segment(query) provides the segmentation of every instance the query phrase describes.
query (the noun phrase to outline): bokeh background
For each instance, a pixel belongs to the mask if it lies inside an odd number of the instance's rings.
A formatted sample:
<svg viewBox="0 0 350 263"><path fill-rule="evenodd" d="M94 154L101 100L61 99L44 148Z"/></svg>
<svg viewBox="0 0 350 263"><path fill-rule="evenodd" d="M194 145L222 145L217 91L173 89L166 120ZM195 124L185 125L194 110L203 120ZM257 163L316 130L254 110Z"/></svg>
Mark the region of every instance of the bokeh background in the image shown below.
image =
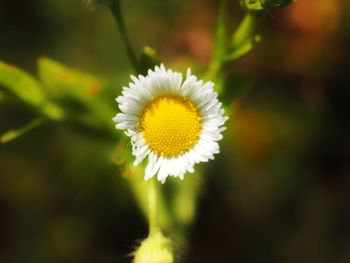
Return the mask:
<svg viewBox="0 0 350 263"><path fill-rule="evenodd" d="M249 88L232 106L232 112L222 147L222 154L206 166L206 182L198 203L198 213L188 237L189 248L177 248L184 262L230 262L343 263L350 262L350 158L349 121L350 19L347 14L350 9L350 2L346 0L299 0L296 4L276 11L266 10L259 25L264 39L252 53L230 67L231 72L239 76L254 76ZM116 146L100 134L84 130L68 122L46 123L11 143L0 145L0 262L131 262L129 254L147 234L147 226L133 198L126 178L121 176L110 160L110 154ZM127 82L132 71L111 15L105 7L82 0L0 0L0 59L18 66L35 75L37 57L46 56L70 66L93 74L109 84L115 96ZM123 6L132 41L139 51L146 44L156 49L164 63L182 71L189 65L200 73L209 63L219 0L193 0L189 1L125 0ZM31 113L15 104L0 104L0 132L21 126L31 118ZM237 1L230 1L229 10L231 15L228 19L233 30L244 14ZM111 96L108 103L113 103L115 97Z"/></svg>

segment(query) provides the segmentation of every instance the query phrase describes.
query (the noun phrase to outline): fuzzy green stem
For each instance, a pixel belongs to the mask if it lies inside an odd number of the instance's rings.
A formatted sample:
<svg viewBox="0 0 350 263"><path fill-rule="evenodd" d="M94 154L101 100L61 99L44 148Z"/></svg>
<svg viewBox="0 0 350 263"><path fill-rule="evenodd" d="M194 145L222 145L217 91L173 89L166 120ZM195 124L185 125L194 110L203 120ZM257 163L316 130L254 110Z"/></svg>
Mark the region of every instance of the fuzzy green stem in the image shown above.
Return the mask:
<svg viewBox="0 0 350 263"><path fill-rule="evenodd" d="M158 220L158 204L160 200L158 200L159 197L156 184L156 179L152 178L149 182L146 183L147 187L148 214L149 216L149 234L146 240L142 242L140 247L135 251L134 256L134 263L173 263L174 259L172 241L164 236L161 231Z"/></svg>
<svg viewBox="0 0 350 263"><path fill-rule="evenodd" d="M133 48L130 41L127 31L122 13L120 4L120 0L112 0L108 5L112 12L117 25L119 31L130 61L135 72L137 72L139 68L138 61L137 57Z"/></svg>
<svg viewBox="0 0 350 263"><path fill-rule="evenodd" d="M158 208L158 199L155 179L152 178L148 183L148 191L147 195L148 195L149 223L149 236L151 236L156 233L160 232L160 229L158 219L158 212L157 214Z"/></svg>

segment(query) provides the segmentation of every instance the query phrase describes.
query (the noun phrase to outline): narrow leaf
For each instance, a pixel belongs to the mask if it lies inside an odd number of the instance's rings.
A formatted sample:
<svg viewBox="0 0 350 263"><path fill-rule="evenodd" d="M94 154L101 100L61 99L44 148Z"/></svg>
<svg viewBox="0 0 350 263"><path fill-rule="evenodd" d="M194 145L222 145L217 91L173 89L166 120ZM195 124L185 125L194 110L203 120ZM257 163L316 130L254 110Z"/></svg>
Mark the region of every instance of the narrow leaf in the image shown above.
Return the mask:
<svg viewBox="0 0 350 263"><path fill-rule="evenodd" d="M18 129L14 130L10 130L5 133L0 137L0 141L2 144L7 143L16 139L26 133L30 131L40 125L43 121L42 119L38 118L32 121L24 126Z"/></svg>
<svg viewBox="0 0 350 263"><path fill-rule="evenodd" d="M72 69L61 64L53 60L44 57L39 59L38 63L39 71L39 77L44 86L49 90L54 97L67 97L73 98L80 101L89 101L94 98L101 88L101 84L99 80L91 75Z"/></svg>
<svg viewBox="0 0 350 263"><path fill-rule="evenodd" d="M229 53L234 51L234 50L238 48L246 42L251 39L252 35L254 35L256 19L256 17L252 15L248 14L246 14L244 18L233 35L232 38L229 49Z"/></svg>
<svg viewBox="0 0 350 263"><path fill-rule="evenodd" d="M0 85L4 86L7 89L22 100L33 106L39 107L44 103L45 99L45 95L41 86L34 78L27 73L17 67L0 61Z"/></svg>
<svg viewBox="0 0 350 263"><path fill-rule="evenodd" d="M255 45L261 41L261 36L259 35L255 35L255 36L249 39L246 39L246 41L241 43L241 45L236 47L235 49L234 49L225 56L225 61L228 61L235 60L242 57L248 53L253 49Z"/></svg>

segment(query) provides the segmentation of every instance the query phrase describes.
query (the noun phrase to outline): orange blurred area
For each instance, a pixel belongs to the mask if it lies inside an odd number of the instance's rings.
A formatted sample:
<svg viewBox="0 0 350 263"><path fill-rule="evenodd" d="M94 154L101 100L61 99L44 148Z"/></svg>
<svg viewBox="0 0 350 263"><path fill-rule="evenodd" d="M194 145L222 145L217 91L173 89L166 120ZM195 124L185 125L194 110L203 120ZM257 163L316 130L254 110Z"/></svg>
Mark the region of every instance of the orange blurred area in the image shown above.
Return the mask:
<svg viewBox="0 0 350 263"><path fill-rule="evenodd" d="M321 38L326 37L335 32L338 28L339 24L342 19L343 11L342 5L344 0L299 0L290 7L286 13L285 20L287 26L304 34L312 35Z"/></svg>

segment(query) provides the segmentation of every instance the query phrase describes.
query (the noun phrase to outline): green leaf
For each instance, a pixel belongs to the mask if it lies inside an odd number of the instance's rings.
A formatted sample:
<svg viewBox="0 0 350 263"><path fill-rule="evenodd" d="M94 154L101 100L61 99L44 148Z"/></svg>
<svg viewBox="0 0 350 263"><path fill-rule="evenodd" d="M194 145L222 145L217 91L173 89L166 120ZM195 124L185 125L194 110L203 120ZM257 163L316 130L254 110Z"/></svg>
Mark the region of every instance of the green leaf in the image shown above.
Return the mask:
<svg viewBox="0 0 350 263"><path fill-rule="evenodd" d="M80 101L85 101L85 102L93 100L101 88L101 82L96 78L91 75L72 69L61 64L53 60L44 57L39 59L38 63L39 71L39 77L44 86L48 89L52 96L59 98L64 98L68 97Z"/></svg>
<svg viewBox="0 0 350 263"><path fill-rule="evenodd" d="M62 108L58 105L54 103L50 102L47 102L41 109L41 111L44 115L50 119L55 120L61 120L64 116L64 112Z"/></svg>
<svg viewBox="0 0 350 263"><path fill-rule="evenodd" d="M240 58L248 53L254 48L255 44L261 41L261 36L255 33L256 29L256 17L248 13L244 18L233 35L231 41L229 48L224 59L226 62Z"/></svg>
<svg viewBox="0 0 350 263"><path fill-rule="evenodd" d="M252 37L248 39L247 39L234 49L225 56L225 61L228 61L235 60L242 57L251 51L255 46L255 45L261 41L261 37L260 35L256 35Z"/></svg>
<svg viewBox="0 0 350 263"><path fill-rule="evenodd" d="M228 52L229 53L233 52L237 49L244 45L248 40L249 42L254 34L256 25L256 17L252 15L248 14L246 14L244 18L233 35L232 38Z"/></svg>
<svg viewBox="0 0 350 263"><path fill-rule="evenodd" d="M40 58L38 62L39 72L39 77L45 88L47 88L52 98L59 101L61 105L64 105L65 116L75 122L101 130L108 131L109 135L116 134L113 123L111 120L116 111L113 108L103 100L102 86L102 82L94 76L68 67L48 58ZM56 105L51 105L51 107L46 108L46 112L51 114L52 117L60 114Z"/></svg>
<svg viewBox="0 0 350 263"><path fill-rule="evenodd" d="M18 129L14 130L10 130L5 133L0 137L0 141L2 144L7 143L16 139L19 137L35 128L41 124L42 124L43 120L39 118L37 118L32 121L24 126Z"/></svg>
<svg viewBox="0 0 350 263"><path fill-rule="evenodd" d="M0 61L0 84L6 88L22 100L33 106L39 107L43 105L45 101L45 95L41 86L32 76L17 67Z"/></svg>
<svg viewBox="0 0 350 263"><path fill-rule="evenodd" d="M144 48L141 57L139 67L139 69L137 73L145 75L146 74L147 74L148 69L153 69L156 65L160 65L161 63L159 59L158 59L155 51L151 48L147 46L145 47Z"/></svg>

